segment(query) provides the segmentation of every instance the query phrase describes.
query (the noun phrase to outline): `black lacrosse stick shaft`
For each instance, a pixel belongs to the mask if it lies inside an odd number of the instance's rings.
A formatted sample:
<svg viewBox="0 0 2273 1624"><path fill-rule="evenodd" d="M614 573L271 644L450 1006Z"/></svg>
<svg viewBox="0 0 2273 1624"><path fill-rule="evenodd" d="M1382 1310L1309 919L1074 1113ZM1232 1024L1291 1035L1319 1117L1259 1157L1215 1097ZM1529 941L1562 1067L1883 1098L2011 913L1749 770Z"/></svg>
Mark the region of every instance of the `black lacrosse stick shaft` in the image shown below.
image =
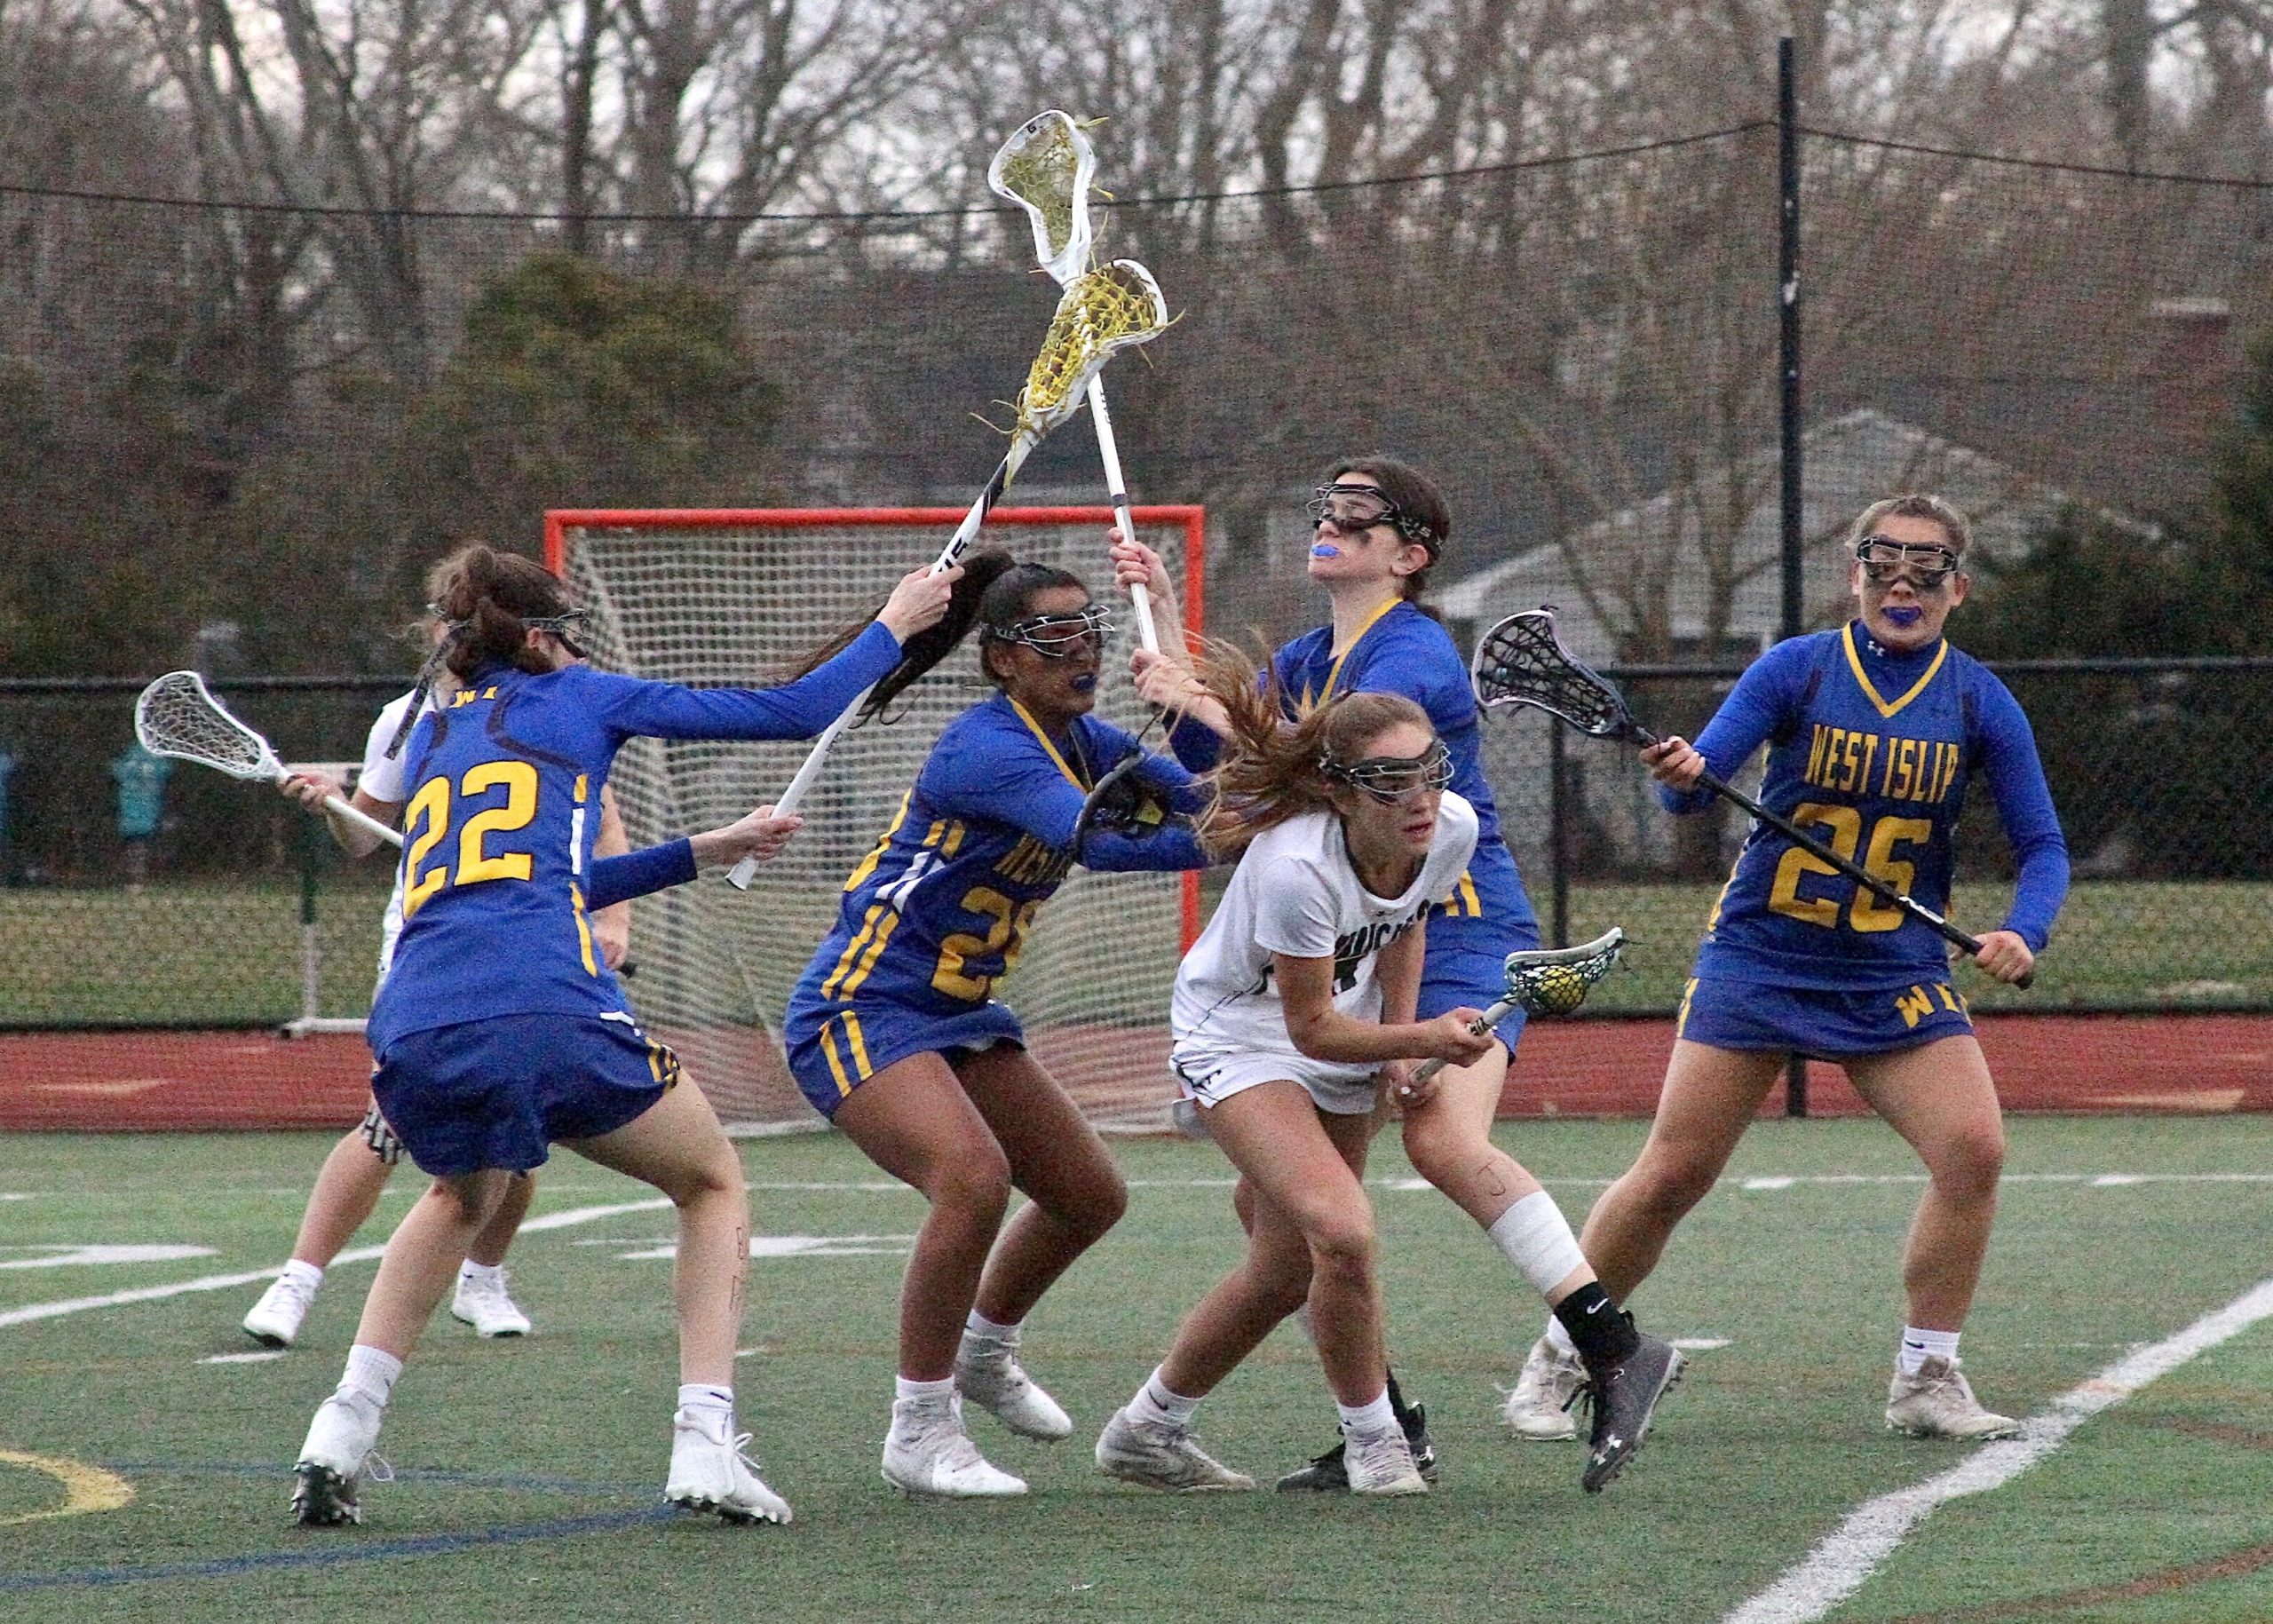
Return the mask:
<svg viewBox="0 0 2273 1624"><path fill-rule="evenodd" d="M1646 749L1662 741L1634 718L1615 686L1573 658L1562 646L1554 627L1552 610L1541 610L1512 616L1488 633L1479 650L1479 699L1482 664L1491 648L1517 622L1524 622L1525 634L1512 647L1532 656L1532 675L1550 677L1558 692L1548 696L1517 690L1508 696L1545 709L1588 736L1628 741ZM1968 955L1978 956L1982 945L1979 940L1712 772L1707 767L1694 785L1730 802L1882 901L1925 924ZM1592 725L1572 713L1579 693L1598 715ZM2014 984L2025 989L2033 982L2032 970Z"/></svg>

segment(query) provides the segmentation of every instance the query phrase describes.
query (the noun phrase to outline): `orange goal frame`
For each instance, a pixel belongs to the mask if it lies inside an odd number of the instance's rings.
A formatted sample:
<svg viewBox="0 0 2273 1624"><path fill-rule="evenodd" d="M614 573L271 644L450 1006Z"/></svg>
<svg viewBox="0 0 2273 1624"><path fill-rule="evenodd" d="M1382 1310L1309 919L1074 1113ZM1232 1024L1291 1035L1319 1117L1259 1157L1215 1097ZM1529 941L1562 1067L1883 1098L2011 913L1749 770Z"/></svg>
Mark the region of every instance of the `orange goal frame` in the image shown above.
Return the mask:
<svg viewBox="0 0 2273 1624"><path fill-rule="evenodd" d="M566 577L567 531L572 527L748 528L790 531L885 525L931 527L948 533L966 517L966 510L945 507L715 509L576 509L547 511L543 521L543 561L553 574ZM1180 526L1184 535L1184 576L1181 589L1184 620L1188 631L1200 631L1205 626L1205 507L1198 504L1132 505L1131 519L1138 525ZM989 511L987 524L1113 526L1116 514L1110 505L1001 506ZM1188 950L1200 933L1200 887L1198 873L1185 872L1181 880L1181 946Z"/></svg>

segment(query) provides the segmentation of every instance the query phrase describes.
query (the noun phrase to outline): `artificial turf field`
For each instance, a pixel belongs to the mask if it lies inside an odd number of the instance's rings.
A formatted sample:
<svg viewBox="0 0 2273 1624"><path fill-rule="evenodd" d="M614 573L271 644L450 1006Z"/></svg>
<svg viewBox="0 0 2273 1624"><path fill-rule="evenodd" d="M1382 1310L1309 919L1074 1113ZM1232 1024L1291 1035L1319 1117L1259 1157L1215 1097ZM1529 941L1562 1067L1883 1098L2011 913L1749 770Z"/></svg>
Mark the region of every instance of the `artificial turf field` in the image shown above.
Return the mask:
<svg viewBox="0 0 2273 1624"><path fill-rule="evenodd" d="M288 1519L289 1467L313 1406L336 1380L371 1263L337 1264L295 1350L257 1361L236 1323L285 1249L328 1138L309 1135L14 1137L0 1141L0 1620L1694 1620L1752 1619L2258 1621L2273 1618L2273 1121L2245 1117L2014 1119L2004 1208L1965 1357L1986 1402L2038 1416L2119 1360L2247 1297L2221 1340L2083 1422L2025 1471L1920 1519L1842 1602L1794 1566L1868 1501L2023 1446L1917 1443L1884 1433L1878 1416L1900 1309L1895 1256L1919 1186L1909 1153L1876 1121L1762 1122L1636 1303L1645 1325L1706 1343L1630 1472L1599 1499L1580 1493L1576 1446L1509 1441L1495 1406L1541 1316L1484 1240L1383 1143L1374 1168L1394 1359L1412 1396L1426 1400L1445 1474L1428 1499L1385 1503L1271 1493L1173 1500L1109 1482L1089 1462L1094 1431L1151 1368L1182 1312L1238 1252L1223 1161L1207 1144L1143 1140L1115 1145L1133 1187L1129 1216L1047 1299L1029 1327L1028 1365L1077 1418L1071 1443L1032 1445L973 1415L981 1446L1034 1488L1011 1503L908 1503L875 1475L890 1392L894 1293L921 1204L833 1137L742 1142L756 1238L740 1380L742 1416L796 1524L734 1529L659 1507L675 1371L668 1296L669 1216L643 1187L558 1155L511 1263L535 1335L491 1344L441 1317L403 1380L381 1446L398 1479L365 1486L363 1527L303 1532ZM1264 1477L1329 1442L1332 1412L1307 1346L1289 1326L1201 1409L1200 1437L1221 1457ZM1643 1123L1558 1121L1501 1130L1575 1216L1639 1145ZM415 1190L404 1173L360 1241L378 1242ZM199 1248L152 1261L96 1261L93 1246ZM242 1277L244 1281L115 1303L115 1294ZM1783 1577L1802 1602L1739 1612Z"/></svg>

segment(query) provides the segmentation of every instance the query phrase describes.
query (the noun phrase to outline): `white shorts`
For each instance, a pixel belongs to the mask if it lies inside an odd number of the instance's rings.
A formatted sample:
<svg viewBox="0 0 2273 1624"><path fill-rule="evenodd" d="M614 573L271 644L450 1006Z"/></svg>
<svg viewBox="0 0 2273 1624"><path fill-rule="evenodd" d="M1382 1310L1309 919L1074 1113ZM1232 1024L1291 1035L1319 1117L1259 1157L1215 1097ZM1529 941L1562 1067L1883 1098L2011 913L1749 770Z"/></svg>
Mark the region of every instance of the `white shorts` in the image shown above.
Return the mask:
<svg viewBox="0 0 2273 1624"><path fill-rule="evenodd" d="M1356 1115L1372 1113L1376 1101L1376 1083L1373 1073L1353 1080L1298 1058L1253 1052L1172 1054L1172 1066L1182 1084L1184 1096L1208 1108L1239 1092L1270 1081L1292 1080L1305 1090L1320 1111L1332 1114Z"/></svg>

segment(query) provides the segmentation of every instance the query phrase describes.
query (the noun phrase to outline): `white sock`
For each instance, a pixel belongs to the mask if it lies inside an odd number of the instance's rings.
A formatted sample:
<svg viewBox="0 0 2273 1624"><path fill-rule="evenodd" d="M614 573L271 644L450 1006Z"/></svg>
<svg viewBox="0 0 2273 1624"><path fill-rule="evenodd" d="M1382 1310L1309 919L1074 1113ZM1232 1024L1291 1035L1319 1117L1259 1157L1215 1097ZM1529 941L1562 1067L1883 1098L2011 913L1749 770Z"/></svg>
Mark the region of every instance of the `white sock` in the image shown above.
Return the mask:
<svg viewBox="0 0 2273 1624"><path fill-rule="evenodd" d="M989 1319L974 1308L968 1316L963 1334L965 1343L978 1345L978 1351L990 1352L1016 1344L1022 1322L999 1323Z"/></svg>
<svg viewBox="0 0 2273 1624"><path fill-rule="evenodd" d="M370 1345L357 1343L351 1346L339 1387L341 1392L362 1398L382 1409L389 1403L392 1387L403 1369L403 1360L392 1354Z"/></svg>
<svg viewBox="0 0 2273 1624"><path fill-rule="evenodd" d="M1200 1399L1176 1394L1166 1385L1157 1367L1127 1407L1131 1421L1140 1425L1180 1431L1187 1430Z"/></svg>
<svg viewBox="0 0 2273 1624"><path fill-rule="evenodd" d="M1928 1359L1937 1358L1955 1363L1960 1332L1935 1330L1905 1326L1897 1354L1897 1368L1903 1375L1917 1374Z"/></svg>
<svg viewBox="0 0 2273 1624"><path fill-rule="evenodd" d="M486 1265L469 1258L463 1263L458 1277L461 1281L482 1281L494 1279L502 1273L502 1265Z"/></svg>
<svg viewBox="0 0 2273 1624"><path fill-rule="evenodd" d="M1568 1224L1551 1197L1543 1189L1514 1203L1487 1229L1490 1238L1517 1271L1542 1296L1587 1262Z"/></svg>
<svg viewBox="0 0 2273 1624"><path fill-rule="evenodd" d="M733 1415L733 1395L732 1388L710 1383L681 1383L677 1392L677 1408L690 1416L706 1421L723 1421L726 1431L731 1432Z"/></svg>
<svg viewBox="0 0 2273 1624"><path fill-rule="evenodd" d="M1341 1429L1346 1438L1378 1438L1401 1430L1385 1388L1382 1392L1366 1405L1352 1406L1337 1403Z"/></svg>
<svg viewBox="0 0 2273 1624"><path fill-rule="evenodd" d="M918 1414L950 1410L953 1405L955 1390L953 1377L932 1382L916 1381L896 1375L894 1414L896 1423L903 1414L912 1419Z"/></svg>
<svg viewBox="0 0 2273 1624"><path fill-rule="evenodd" d="M1550 1314L1544 1337L1551 1347L1563 1356L1574 1358L1578 1355L1575 1344L1562 1321Z"/></svg>
<svg viewBox="0 0 2273 1624"><path fill-rule="evenodd" d="M296 1279L303 1282L312 1293L321 1283L326 1271L323 1267L295 1258L288 1262L280 1273L279 1279Z"/></svg>

